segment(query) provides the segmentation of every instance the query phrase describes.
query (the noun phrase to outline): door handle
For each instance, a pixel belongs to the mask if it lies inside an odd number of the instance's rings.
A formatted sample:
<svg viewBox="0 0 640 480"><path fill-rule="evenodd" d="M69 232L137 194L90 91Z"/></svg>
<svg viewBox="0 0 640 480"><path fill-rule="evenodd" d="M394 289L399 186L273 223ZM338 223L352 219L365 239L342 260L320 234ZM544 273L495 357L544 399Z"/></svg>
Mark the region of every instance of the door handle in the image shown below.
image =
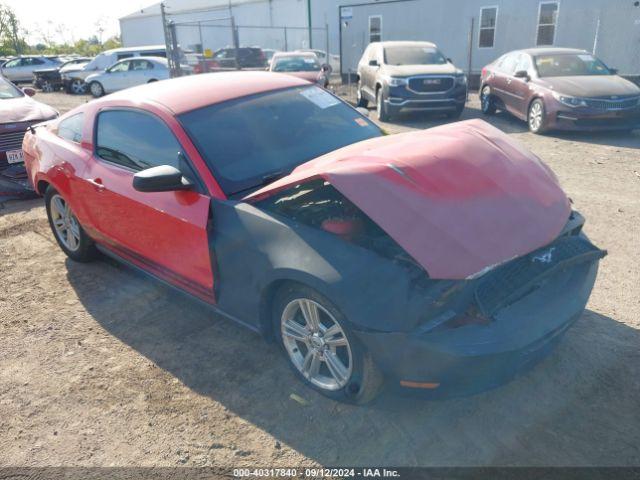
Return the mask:
<svg viewBox="0 0 640 480"><path fill-rule="evenodd" d="M103 184L101 179L99 178L95 178L97 179L89 179L88 181L96 190L101 191L105 189L105 187Z"/></svg>

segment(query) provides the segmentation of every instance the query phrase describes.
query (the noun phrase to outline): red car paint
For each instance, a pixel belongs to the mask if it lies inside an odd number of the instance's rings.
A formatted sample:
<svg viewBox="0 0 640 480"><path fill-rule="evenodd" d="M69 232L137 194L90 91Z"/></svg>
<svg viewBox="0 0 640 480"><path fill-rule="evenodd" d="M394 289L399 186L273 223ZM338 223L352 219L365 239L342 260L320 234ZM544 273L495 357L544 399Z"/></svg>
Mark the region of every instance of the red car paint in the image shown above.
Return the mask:
<svg viewBox="0 0 640 480"><path fill-rule="evenodd" d="M540 248L556 238L566 223L570 212L569 202L552 172L535 156L499 130L480 120L471 120L416 132L382 137L354 144L302 165L287 176L251 195L257 198L268 196L270 192L322 176L378 224L426 269L432 278L463 279L478 273L487 268Z"/></svg>

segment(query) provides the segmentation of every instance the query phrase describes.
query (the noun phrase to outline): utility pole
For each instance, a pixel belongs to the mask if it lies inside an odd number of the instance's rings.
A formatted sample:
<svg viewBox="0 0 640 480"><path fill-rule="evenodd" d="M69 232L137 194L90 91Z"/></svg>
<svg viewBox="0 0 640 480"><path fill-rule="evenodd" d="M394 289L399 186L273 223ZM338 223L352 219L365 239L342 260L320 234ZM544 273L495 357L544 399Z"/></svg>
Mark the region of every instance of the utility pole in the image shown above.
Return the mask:
<svg viewBox="0 0 640 480"><path fill-rule="evenodd" d="M308 24L308 28L309 48L313 48L312 39L312 19L311 4L311 0L307 0L307 4Z"/></svg>

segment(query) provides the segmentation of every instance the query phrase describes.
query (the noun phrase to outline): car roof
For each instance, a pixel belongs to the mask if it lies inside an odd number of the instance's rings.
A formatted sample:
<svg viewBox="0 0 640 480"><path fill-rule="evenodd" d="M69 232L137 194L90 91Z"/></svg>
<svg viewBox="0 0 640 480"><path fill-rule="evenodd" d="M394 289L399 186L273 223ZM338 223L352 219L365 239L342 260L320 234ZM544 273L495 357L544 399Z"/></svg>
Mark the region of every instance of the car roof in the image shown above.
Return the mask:
<svg viewBox="0 0 640 480"><path fill-rule="evenodd" d="M134 47L128 47L118 48L107 50L101 53L108 54L129 52L147 51L166 50L166 45L161 44L159 45L153 45Z"/></svg>
<svg viewBox="0 0 640 480"><path fill-rule="evenodd" d="M430 47L437 48L437 45L435 43L424 41L383 41L378 43L384 47L404 46L409 47Z"/></svg>
<svg viewBox="0 0 640 480"><path fill-rule="evenodd" d="M568 48L552 47L539 47L533 48L513 51L508 53L526 53L533 56L543 55L566 54L579 54L590 53L585 50L581 49Z"/></svg>
<svg viewBox="0 0 640 480"><path fill-rule="evenodd" d="M120 91L92 102L116 104L120 101L139 103L151 103L162 104L175 114L179 114L214 104L260 93L292 87L309 85L308 81L289 75L263 71L220 72L186 76L147 84Z"/></svg>
<svg viewBox="0 0 640 480"><path fill-rule="evenodd" d="M318 59L317 58L316 54L310 51L296 51L294 52L281 52L275 53L273 58L298 57Z"/></svg>

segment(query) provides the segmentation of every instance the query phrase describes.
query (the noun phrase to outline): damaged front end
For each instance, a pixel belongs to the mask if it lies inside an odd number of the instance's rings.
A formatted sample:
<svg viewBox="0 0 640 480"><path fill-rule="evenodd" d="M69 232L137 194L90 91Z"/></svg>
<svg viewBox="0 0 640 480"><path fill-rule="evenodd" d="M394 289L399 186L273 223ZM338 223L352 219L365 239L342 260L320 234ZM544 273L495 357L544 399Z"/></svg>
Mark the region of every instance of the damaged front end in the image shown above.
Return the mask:
<svg viewBox="0 0 640 480"><path fill-rule="evenodd" d="M398 303L404 306L382 321L368 322L366 317L351 316L354 332L373 354L376 361L397 386L430 390L430 396L471 394L503 383L544 357L563 334L583 312L596 278L598 261L607 254L593 245L582 232L584 217L572 210L559 236L547 245L460 280L431 278L428 272L371 219L325 180L315 179L257 200L254 205L262 210L293 221L297 225L329 233L336 242L352 245L375 254L379 262L389 262L407 277L406 290ZM358 283L362 278L346 278L354 296L361 292ZM390 285L401 281L397 275L386 279ZM385 288L382 284L379 295L384 296Z"/></svg>

